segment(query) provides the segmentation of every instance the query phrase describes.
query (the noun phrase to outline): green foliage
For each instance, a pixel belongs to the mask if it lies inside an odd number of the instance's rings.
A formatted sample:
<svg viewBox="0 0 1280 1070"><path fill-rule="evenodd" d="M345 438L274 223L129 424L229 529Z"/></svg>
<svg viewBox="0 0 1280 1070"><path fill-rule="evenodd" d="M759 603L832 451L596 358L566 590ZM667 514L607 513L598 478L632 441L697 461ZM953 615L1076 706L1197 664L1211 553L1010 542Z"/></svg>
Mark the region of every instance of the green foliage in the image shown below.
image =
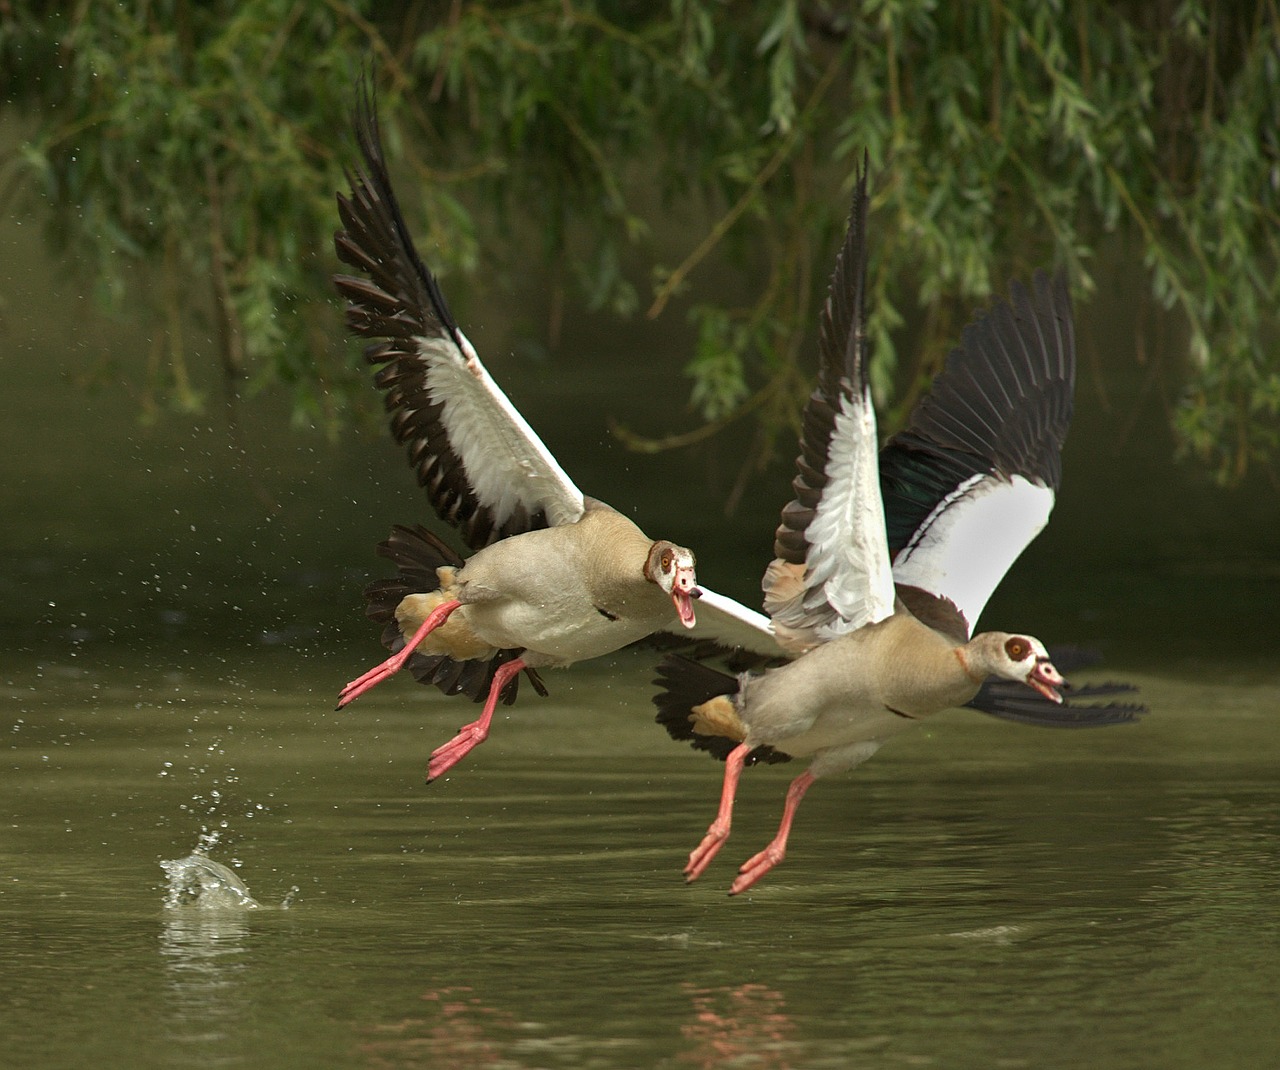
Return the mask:
<svg viewBox="0 0 1280 1070"><path fill-rule="evenodd" d="M329 335L341 331L328 290L330 240L352 76L364 46L362 33L324 9L282 0L198 5L168 0L147 4L81 3L72 10L23 11L0 30L10 95L37 100L47 120L23 154L52 210L53 234L74 262L90 271L105 305L140 309L151 322L157 354L144 403L151 409L162 400L188 410L205 406L210 386L232 397L280 382L292 389L297 411L327 422L336 418L330 380L353 379L337 347L315 344L307 324L327 318ZM213 375L189 366L193 352L213 362ZM307 78L287 77L305 52Z"/></svg>
<svg viewBox="0 0 1280 1070"><path fill-rule="evenodd" d="M306 419L338 420L353 358L340 341L325 278L335 265L328 247L354 78L364 57L374 57L391 157L415 166L425 203L423 244L438 271L473 270L483 255L526 272L536 256L556 295L570 287L593 307L661 315L673 301L691 310L698 336L688 366L692 400L711 430L747 413L767 431L755 439L766 453L807 390L812 335L855 164L868 153L873 183L872 320L877 391L889 401L905 330L920 355L904 379L923 383L971 306L1038 264L1065 263L1080 294L1091 292L1093 250L1109 231L1129 235L1140 247L1153 298L1183 325L1182 351L1148 355L1172 364L1170 380L1186 383L1173 419L1183 447L1227 481L1280 450L1280 365L1275 356L1280 285L1280 18L1273 0L1103 4L1090 0L782 2L671 0L664 6L570 0L421 3L388 14L372 3L152 0L151 4L0 7L0 59L10 97L39 99L47 121L20 161L44 186L63 240L92 268L107 299L148 301L170 341L166 366L171 397L196 402L174 313L197 307L218 325L221 371L233 385L289 384ZM700 269L711 257L741 273L732 286ZM647 265L652 296L641 298L636 264ZM722 301L730 289L754 295L744 308ZM126 285L142 266L151 287Z"/></svg>

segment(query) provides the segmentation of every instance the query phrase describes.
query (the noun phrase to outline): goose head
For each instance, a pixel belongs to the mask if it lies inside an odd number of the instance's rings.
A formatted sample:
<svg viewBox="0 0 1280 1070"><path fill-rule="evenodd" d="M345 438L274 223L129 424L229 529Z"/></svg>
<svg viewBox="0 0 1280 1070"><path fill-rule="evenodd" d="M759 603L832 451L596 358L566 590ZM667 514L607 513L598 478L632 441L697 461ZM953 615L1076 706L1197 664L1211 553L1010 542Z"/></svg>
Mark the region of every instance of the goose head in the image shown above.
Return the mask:
<svg viewBox="0 0 1280 1070"><path fill-rule="evenodd" d="M657 584L672 600L681 624L687 628L693 628L696 622L692 600L701 596L701 592L697 586L693 551L664 540L653 542L644 569L646 580Z"/></svg>
<svg viewBox="0 0 1280 1070"><path fill-rule="evenodd" d="M1063 700L1058 689L1066 686L1066 682L1053 664L1044 645L1035 637L998 632L986 632L971 640L968 662L975 675L993 676L1026 684L1050 701L1060 704Z"/></svg>

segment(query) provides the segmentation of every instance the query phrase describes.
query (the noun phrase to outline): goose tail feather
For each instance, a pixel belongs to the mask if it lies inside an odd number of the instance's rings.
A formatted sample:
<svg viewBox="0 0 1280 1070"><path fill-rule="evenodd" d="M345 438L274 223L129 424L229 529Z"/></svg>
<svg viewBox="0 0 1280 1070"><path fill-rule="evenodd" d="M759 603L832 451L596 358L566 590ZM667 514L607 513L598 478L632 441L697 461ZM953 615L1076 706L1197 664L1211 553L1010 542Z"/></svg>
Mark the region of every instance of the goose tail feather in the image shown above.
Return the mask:
<svg viewBox="0 0 1280 1070"><path fill-rule="evenodd" d="M746 729L738 719L731 700L739 688L738 678L691 659L677 655L668 655L659 664L654 682L658 690L652 699L658 711L655 719L673 739L690 742L695 750L706 751L721 761L744 740ZM789 760L789 756L765 745L752 750L746 760L748 765L763 762L770 764ZM715 699L730 700L711 706Z"/></svg>
<svg viewBox="0 0 1280 1070"><path fill-rule="evenodd" d="M365 588L366 616L383 626L381 641L393 653L403 649L406 640L396 615L397 608L407 596L437 591L440 587L437 569L444 567L461 568L465 562L458 554L425 527L395 525L390 536L376 548L378 555L390 561L398 569L395 577L375 580ZM483 701L488 694L496 669L520 655L520 650L498 650L488 659L460 660L444 655L430 655L415 651L406 666L418 682L434 686L447 695L463 694L475 702ZM504 688L501 697L505 704L512 704L517 697L519 678L517 674ZM545 697L548 692L536 670L526 668L525 673L536 692Z"/></svg>

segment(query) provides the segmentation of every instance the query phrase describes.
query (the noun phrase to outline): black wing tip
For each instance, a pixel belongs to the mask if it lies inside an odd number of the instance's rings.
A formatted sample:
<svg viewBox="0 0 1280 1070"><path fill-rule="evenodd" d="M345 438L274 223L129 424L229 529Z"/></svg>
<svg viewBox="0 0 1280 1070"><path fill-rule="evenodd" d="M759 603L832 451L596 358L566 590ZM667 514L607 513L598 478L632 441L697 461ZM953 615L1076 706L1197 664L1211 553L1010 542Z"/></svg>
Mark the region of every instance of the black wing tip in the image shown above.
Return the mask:
<svg viewBox="0 0 1280 1070"><path fill-rule="evenodd" d="M347 173L349 190L336 196L341 227L333 238L338 259L354 271L333 274L333 284L346 305L346 323L351 332L371 340L365 349L365 361L380 368L374 380L383 392L394 438L406 447L415 475L441 519L455 527L473 549L532 526L545 526L545 518L524 512L497 525L491 509L479 501L463 463L424 384L432 355L423 352L423 338L453 346L465 360L473 353L453 318L437 280L419 256L392 185L385 158L373 72L367 69L357 82L351 124L359 160Z"/></svg>
<svg viewBox="0 0 1280 1070"><path fill-rule="evenodd" d="M782 521L775 534L775 555L794 564L804 564L809 549L805 533L813 514L799 509L816 503L826 479L825 471L839 411L846 396L865 396L869 388L869 367L865 312L868 247L867 239L869 152L864 150L861 165L855 168L853 189L844 238L837 254L819 319L819 361L817 384L803 410L796 481L792 482L798 498L783 509Z"/></svg>
<svg viewBox="0 0 1280 1070"><path fill-rule="evenodd" d="M1069 272L1066 265L1060 264L1051 270L1043 267L1036 268L1032 273L1031 287L1036 301L1047 307L1071 314L1073 310L1073 303ZM1011 280L1011 285L1017 280Z"/></svg>
<svg viewBox="0 0 1280 1070"><path fill-rule="evenodd" d="M447 696L463 695L477 704L487 698L497 669L503 664L521 655L522 650L500 650L488 660L475 660L459 661L443 655L427 655L415 652L406 664L417 682L435 687ZM508 682L500 694L500 701L505 705L513 705L518 695L520 674L516 674ZM526 670L536 692L545 698L548 692L535 670Z"/></svg>
<svg viewBox="0 0 1280 1070"><path fill-rule="evenodd" d="M407 592L428 592L438 588L437 569L446 566L461 568L465 559L424 526L395 524L388 538L379 543L375 551L377 555L391 562L397 569L397 577Z"/></svg>
<svg viewBox="0 0 1280 1070"><path fill-rule="evenodd" d="M1032 271L1029 283L1017 276L1011 276L1007 283L1008 297L995 297L992 303L993 307L1001 302L1016 308L1027 303L1041 309L1071 314L1073 310L1071 290L1068 271L1065 265L1060 264L1052 268L1038 267Z"/></svg>
<svg viewBox="0 0 1280 1070"><path fill-rule="evenodd" d="M696 748L708 738L698 736L692 729L690 714L693 708L718 696L735 694L738 688L737 678L679 654L668 654L658 664L656 677L652 682L659 689L651 699L658 711L654 720L666 729L671 738L682 741L693 741Z"/></svg>
<svg viewBox="0 0 1280 1070"><path fill-rule="evenodd" d="M382 149L380 124L376 97L375 74L371 64L366 64L362 68L356 84L352 121L360 151L367 164L385 173L385 164Z"/></svg>
<svg viewBox="0 0 1280 1070"><path fill-rule="evenodd" d="M862 164L855 169L852 197L843 241L837 254L820 320L820 355L819 386L829 403L838 403L839 393L852 391L860 393L866 390L869 376L865 316L865 305L868 250L867 232L869 209L868 179L870 155L864 150Z"/></svg>
<svg viewBox="0 0 1280 1070"><path fill-rule="evenodd" d="M1146 705L1138 703L1087 703L1080 701L1138 691L1135 685L1119 682L1084 685L1072 689L1061 704L1056 704L1017 682L1002 680L987 680L967 706L991 716L1032 726L1052 728L1092 728L1134 723L1150 712Z"/></svg>
<svg viewBox="0 0 1280 1070"><path fill-rule="evenodd" d="M392 184L384 152L375 85L375 74L370 63L363 69L357 80L351 122L363 169L344 169L351 193L337 193L339 216L345 226L335 234L335 246L340 259L361 268L388 255L400 258L417 277L440 326L462 353L466 353L463 339L434 273L428 268L419 255ZM352 234L354 219L363 209L382 216L380 229L391 239L391 248L383 251L382 256L363 261L351 258L351 246L368 257L372 250L363 250Z"/></svg>
<svg viewBox="0 0 1280 1070"><path fill-rule="evenodd" d="M678 634L672 631L656 631L628 645L628 649L641 649L679 657L698 662L714 659L732 674L748 671L757 671L782 665L791 660L783 655L761 653L742 646L728 645L713 637L691 637L686 633Z"/></svg>
<svg viewBox="0 0 1280 1070"><path fill-rule="evenodd" d="M1074 322L1067 271L1062 266L1051 272L1038 268L1028 284L1017 278L1010 280L1007 296L995 298L987 308L975 312L925 395L916 403L905 428L890 439L882 453L882 485L891 528L900 541L913 533L943 494L954 489L953 479L988 473L1007 480L1017 475L1057 491L1061 481L1061 452L1071 424L1076 373Z"/></svg>

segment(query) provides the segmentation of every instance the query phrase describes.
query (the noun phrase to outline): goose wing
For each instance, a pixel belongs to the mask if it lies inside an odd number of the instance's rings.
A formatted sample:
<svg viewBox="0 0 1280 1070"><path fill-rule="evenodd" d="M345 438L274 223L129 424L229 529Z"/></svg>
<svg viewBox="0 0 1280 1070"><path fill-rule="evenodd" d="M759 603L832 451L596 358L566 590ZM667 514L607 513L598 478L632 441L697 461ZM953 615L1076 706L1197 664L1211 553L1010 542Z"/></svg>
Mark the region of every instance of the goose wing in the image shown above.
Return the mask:
<svg viewBox="0 0 1280 1070"><path fill-rule="evenodd" d="M352 192L337 197L342 229L335 234L336 255L360 275L336 274L333 282L347 302L346 321L352 332L374 340L365 349L365 360L379 368L374 379L383 392L393 437L405 446L411 466L440 518L456 527L472 550L530 529L573 522L583 514L584 497L486 370L472 346L454 321L436 279L419 257L398 204L385 163L375 106L367 86L363 87L355 114L355 133L363 165L347 175Z"/></svg>
<svg viewBox="0 0 1280 1070"><path fill-rule="evenodd" d="M1072 415L1076 362L1072 307L1065 274L1035 273L1031 290L1014 281L1007 300L999 300L964 329L962 340L912 414L907 427L887 441L880 455L880 487L885 510L894 579L912 611L951 615L959 640L967 639L992 592L1014 562L1049 520L1061 474L1061 453Z"/></svg>
<svg viewBox="0 0 1280 1070"><path fill-rule="evenodd" d="M856 179L849 222L820 319L818 382L804 409L794 499L784 507L775 538L775 558L764 576L765 607L782 642L794 653L893 614L895 597L879 483L877 425L870 389L864 313L864 297L867 260L866 225L868 206L866 161Z"/></svg>
<svg viewBox="0 0 1280 1070"><path fill-rule="evenodd" d="M786 657L786 652L776 636L769 618L727 596L721 595L700 584L701 595L698 600L695 626L683 634L682 638L689 638L696 642L707 641L721 648L744 651L771 660Z"/></svg>
<svg viewBox="0 0 1280 1070"><path fill-rule="evenodd" d="M1148 712L1146 705L1134 702L1089 702L1083 701L1134 692L1138 689L1131 684L1110 682L1076 686L1067 695L1062 703L1054 703L1018 682L990 679L983 684L975 698L965 705L995 717L1035 726L1072 728L1101 727L1135 722Z"/></svg>

